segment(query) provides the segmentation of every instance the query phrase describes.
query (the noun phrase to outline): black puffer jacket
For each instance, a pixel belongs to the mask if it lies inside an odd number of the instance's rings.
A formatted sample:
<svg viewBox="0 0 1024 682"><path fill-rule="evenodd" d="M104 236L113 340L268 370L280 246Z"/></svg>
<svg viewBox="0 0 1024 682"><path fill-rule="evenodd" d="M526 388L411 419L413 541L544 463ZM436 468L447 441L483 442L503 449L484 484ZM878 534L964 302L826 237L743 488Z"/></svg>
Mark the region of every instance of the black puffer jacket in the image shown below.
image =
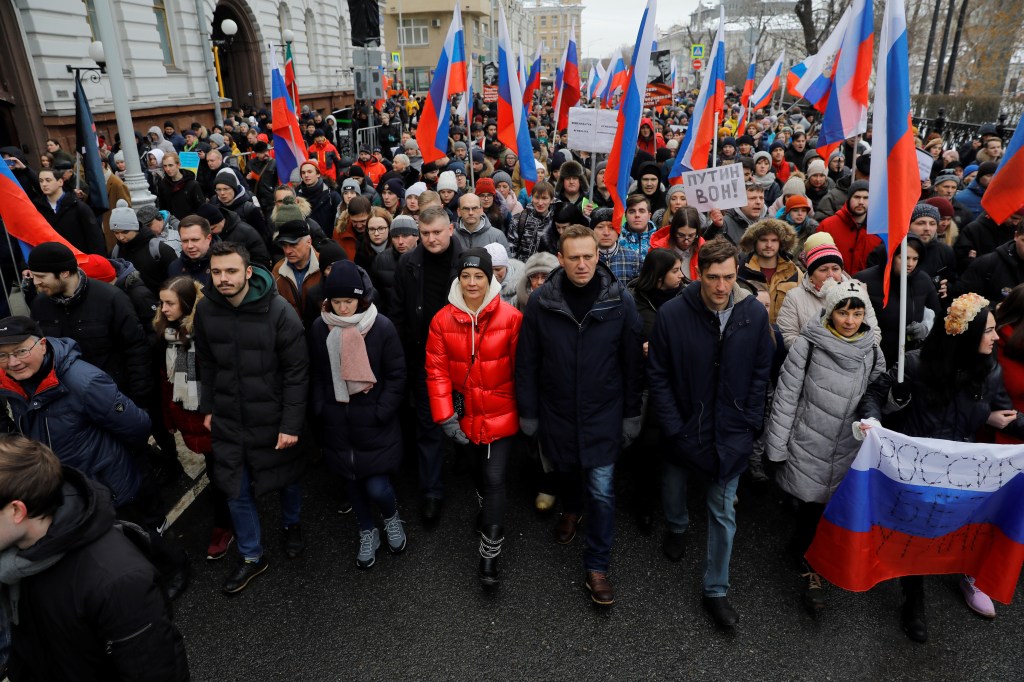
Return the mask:
<svg viewBox="0 0 1024 682"><path fill-rule="evenodd" d="M80 201L71 193L66 193L59 199L56 211L52 210L46 200L36 204L37 208L57 233L82 252L88 254L106 255L107 251L102 229L88 205Z"/></svg>
<svg viewBox="0 0 1024 682"><path fill-rule="evenodd" d="M13 640L8 672L11 680L71 680L93 682L116 680L147 680L155 682L184 682L190 678L184 640L172 621L171 607L156 584L154 568L140 550L115 525L115 516L105 487L87 480L80 472L64 467L63 499L43 540L17 553L19 558L36 563L63 554L54 566L21 580L17 625L13 626Z"/></svg>
<svg viewBox="0 0 1024 682"><path fill-rule="evenodd" d="M206 198L192 171L182 170L182 179L177 182L171 181L166 175L162 176L156 184L157 205L161 210L166 210L176 218L180 220L188 215L195 213L199 206L206 202Z"/></svg>
<svg viewBox="0 0 1024 682"><path fill-rule="evenodd" d="M240 186L235 197L230 204L224 204L215 198L210 202L219 208L223 214L234 213L242 222L251 226L264 241L268 244L272 236L266 225L263 213L253 201L253 197Z"/></svg>
<svg viewBox="0 0 1024 682"><path fill-rule="evenodd" d="M321 179L311 187L301 183L296 188L296 194L309 202L311 210L307 217L320 225L328 236L332 237L339 207L342 203L342 199L339 193L333 190Z"/></svg>
<svg viewBox="0 0 1024 682"><path fill-rule="evenodd" d="M398 262L401 255L390 245L385 251L377 255L372 264L370 272L374 287L378 294L383 310L390 310L391 296L393 291Z"/></svg>
<svg viewBox="0 0 1024 682"><path fill-rule="evenodd" d="M962 229L954 246L954 251L960 271L965 271L972 261L994 251L1000 245L1014 238L1015 226L1008 224L999 225L985 213ZM971 251L976 252L974 257L968 256Z"/></svg>
<svg viewBox="0 0 1024 682"><path fill-rule="evenodd" d="M178 258L174 249L166 243L160 243L155 252L157 257L154 257L154 247L149 243L156 238L148 228L139 231L134 239L124 244L116 244L111 254L112 259L124 259L132 264L141 277L144 284L156 294L162 284L167 280L169 267Z"/></svg>
<svg viewBox="0 0 1024 682"><path fill-rule="evenodd" d="M251 225L241 219L237 213L218 205L219 210L225 219L225 225L216 237L223 241L228 241L242 244L249 251L251 264L269 270L272 265L266 243L258 231ZM253 210L260 213L253 205Z"/></svg>
<svg viewBox="0 0 1024 682"><path fill-rule="evenodd" d="M893 366L897 360L899 337L899 317L901 294L901 288L899 282L899 271L894 268L891 274L888 306L883 307L884 293L883 289L885 265L876 265L858 273L855 278L866 285L871 303L877 317L877 324L882 336L879 346L883 353L887 366ZM944 313L935 287L927 273L918 268L908 276L907 284L909 292L906 323L922 322L926 309L931 309L935 315L933 325L942 325ZM921 346L921 341L907 338L907 351Z"/></svg>
<svg viewBox="0 0 1024 682"><path fill-rule="evenodd" d="M46 336L70 338L78 342L83 360L106 372L123 392L139 405L146 405L151 390L149 354L144 331L131 301L125 293L114 286L98 280L90 279L79 269L81 283L78 290L64 302L45 296L36 296L31 305L31 315L39 324Z"/></svg>
<svg viewBox="0 0 1024 682"><path fill-rule="evenodd" d="M201 378L200 412L212 415L212 439L215 456L213 478L216 484L231 497L238 496L244 465L249 467L257 495L286 486L298 480L304 470L303 441L285 450L275 450L279 433L302 436L305 417L308 380L308 353L302 324L291 305L278 295L269 272L255 267L249 282L249 291L242 303L235 308L216 288L207 287L205 298L197 305L195 319L196 352Z"/></svg>
<svg viewBox="0 0 1024 682"><path fill-rule="evenodd" d="M1015 240L1001 245L991 252L974 259L957 284L954 291L955 294L974 292L988 299L993 306L1003 301L1013 288L1024 281L1024 262L1018 254Z"/></svg>

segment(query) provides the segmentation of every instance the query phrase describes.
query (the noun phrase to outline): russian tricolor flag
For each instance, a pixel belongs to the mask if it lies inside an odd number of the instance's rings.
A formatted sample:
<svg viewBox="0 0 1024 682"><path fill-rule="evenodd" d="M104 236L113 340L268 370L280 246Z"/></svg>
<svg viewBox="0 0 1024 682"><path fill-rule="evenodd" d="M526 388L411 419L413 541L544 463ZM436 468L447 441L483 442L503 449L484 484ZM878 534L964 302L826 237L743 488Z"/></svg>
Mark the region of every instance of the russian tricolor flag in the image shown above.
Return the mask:
<svg viewBox="0 0 1024 682"><path fill-rule="evenodd" d="M821 112L825 111L835 66L830 62L838 50L850 19L852 7L848 7L844 13L832 33L822 45L818 53L809 56L802 62L794 66L790 71L787 78L787 89L794 97L806 99L816 109Z"/></svg>
<svg viewBox="0 0 1024 682"><path fill-rule="evenodd" d="M774 94L779 86L785 57L785 49L753 91L750 97L748 110L752 112L756 111L769 105Z"/></svg>
<svg viewBox="0 0 1024 682"><path fill-rule="evenodd" d="M981 200L982 208L998 224L1002 224L1014 213L1019 211L1024 205L1024 149L1024 117L1018 123L1014 134L1004 155Z"/></svg>
<svg viewBox="0 0 1024 682"><path fill-rule="evenodd" d="M670 182L680 177L684 171L707 169L713 141L717 133L715 126L715 114L719 114L719 121L724 108L725 80L725 46L724 37L725 19L724 4L720 8L720 21L710 57L709 66L704 75L701 86L688 127L669 175Z"/></svg>
<svg viewBox="0 0 1024 682"><path fill-rule="evenodd" d="M867 217L868 233L880 236L886 243L890 262L908 232L912 211L920 196L920 180L911 122L908 47L905 14L902 0L888 0L881 28L881 38L874 94L874 105L872 122L873 134L869 184L870 207ZM883 281L884 305L888 302L891 268L886 267Z"/></svg>
<svg viewBox="0 0 1024 682"><path fill-rule="evenodd" d="M272 96L272 121L271 125L278 176L286 182L291 175L307 158L307 151L295 111L295 107L289 96L284 76L276 60L276 50L272 43L270 49Z"/></svg>
<svg viewBox="0 0 1024 682"><path fill-rule="evenodd" d="M284 75L286 88L297 116L300 109L299 95L294 65L291 43L287 43L285 57L285 71Z"/></svg>
<svg viewBox="0 0 1024 682"><path fill-rule="evenodd" d="M523 103L527 106L528 111L532 104L534 93L540 88L541 80L542 55L540 46L538 45L532 65L530 67L523 92Z"/></svg>
<svg viewBox="0 0 1024 682"><path fill-rule="evenodd" d="M656 0L648 0L639 30L632 57L624 94L618 113L618 124L611 152L607 161L605 176L606 185L613 202L613 225L620 226L625 214L625 205L631 178L630 171L637 147L637 142L642 115L655 29Z"/></svg>
<svg viewBox="0 0 1024 682"><path fill-rule="evenodd" d="M586 88L586 96L588 100L593 99L597 91L598 86L604 77L604 70L599 61L594 61L591 67Z"/></svg>
<svg viewBox="0 0 1024 682"><path fill-rule="evenodd" d="M531 192L537 176L527 118L528 108L523 102L523 95L521 91L510 39L503 9L499 7L499 29L498 60L499 74L497 112L497 136L499 141L507 147L515 151L519 159L519 170L527 192Z"/></svg>
<svg viewBox="0 0 1024 682"><path fill-rule="evenodd" d="M977 588L1004 604L1011 602L1024 559L1024 462L1024 447L947 441L925 438L912 438L876 426L870 430L858 454L826 509L806 558L812 568L830 582L846 590L865 591L887 579L911 575L966 574L975 578Z"/></svg>
<svg viewBox="0 0 1024 682"><path fill-rule="evenodd" d="M453 19L445 39L426 99L422 108L416 136L424 163L429 163L446 156L451 117L451 97L456 94L467 92L467 69L463 27L459 5L455 3Z"/></svg>
<svg viewBox="0 0 1024 682"><path fill-rule="evenodd" d="M569 41L563 55L562 74L562 81L555 107L556 119L556 126L559 131L565 129L568 124L568 112L570 108L579 105L581 94L581 81L579 67L577 46L575 36L575 26L571 25Z"/></svg>
<svg viewBox="0 0 1024 682"><path fill-rule="evenodd" d="M828 159L832 151L847 139L867 131L868 96L873 54L874 32L873 4L871 0L853 0L851 7L851 20L844 34L834 68L834 75L823 115L817 150L823 159Z"/></svg>
<svg viewBox="0 0 1024 682"><path fill-rule="evenodd" d="M603 102L603 106L608 107L611 103L617 90L624 88L627 76L628 76L624 61L620 55L617 55L610 64L609 68L606 74L606 82L601 92L601 97Z"/></svg>
<svg viewBox="0 0 1024 682"><path fill-rule="evenodd" d="M738 125L736 131L736 136L740 136L744 134L746 128L749 109L749 101L754 89L754 81L756 74L757 52L756 47L752 54L744 86L740 96L740 111Z"/></svg>

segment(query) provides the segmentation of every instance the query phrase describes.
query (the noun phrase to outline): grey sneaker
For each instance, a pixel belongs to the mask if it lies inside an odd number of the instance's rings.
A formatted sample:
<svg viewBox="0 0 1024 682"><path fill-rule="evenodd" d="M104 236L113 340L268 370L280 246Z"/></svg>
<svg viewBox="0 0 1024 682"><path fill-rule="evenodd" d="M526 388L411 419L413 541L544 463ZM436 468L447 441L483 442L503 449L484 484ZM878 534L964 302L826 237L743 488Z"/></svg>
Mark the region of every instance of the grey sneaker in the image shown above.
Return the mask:
<svg viewBox="0 0 1024 682"><path fill-rule="evenodd" d="M384 530L387 536L388 548L392 554L399 554L405 550L407 542L407 538L403 526L404 522L400 518L397 510L393 517L385 519Z"/></svg>
<svg viewBox="0 0 1024 682"><path fill-rule="evenodd" d="M376 527L371 530L366 530L360 531L360 540L359 551L357 555L357 567L361 569L369 569L375 564L375 555L380 546L380 540L379 531Z"/></svg>

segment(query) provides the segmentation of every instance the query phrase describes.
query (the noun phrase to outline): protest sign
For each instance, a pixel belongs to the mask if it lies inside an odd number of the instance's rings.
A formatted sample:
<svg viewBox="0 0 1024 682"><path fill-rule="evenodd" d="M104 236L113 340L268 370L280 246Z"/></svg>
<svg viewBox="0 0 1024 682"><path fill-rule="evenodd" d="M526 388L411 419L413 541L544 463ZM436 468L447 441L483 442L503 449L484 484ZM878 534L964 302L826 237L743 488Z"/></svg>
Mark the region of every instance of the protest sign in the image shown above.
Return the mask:
<svg viewBox="0 0 1024 682"><path fill-rule="evenodd" d="M603 110L594 108L578 107L570 107L568 117L568 143L570 149L596 153L610 153L614 140L617 127L617 112L613 110Z"/></svg>
<svg viewBox="0 0 1024 682"><path fill-rule="evenodd" d="M747 202L742 165L737 163L719 167L685 172L681 176L688 205L703 213L715 208L723 210L745 206Z"/></svg>
<svg viewBox="0 0 1024 682"><path fill-rule="evenodd" d="M930 179L932 167L934 162L933 158L927 151L920 149L916 149L920 180L923 182Z"/></svg>

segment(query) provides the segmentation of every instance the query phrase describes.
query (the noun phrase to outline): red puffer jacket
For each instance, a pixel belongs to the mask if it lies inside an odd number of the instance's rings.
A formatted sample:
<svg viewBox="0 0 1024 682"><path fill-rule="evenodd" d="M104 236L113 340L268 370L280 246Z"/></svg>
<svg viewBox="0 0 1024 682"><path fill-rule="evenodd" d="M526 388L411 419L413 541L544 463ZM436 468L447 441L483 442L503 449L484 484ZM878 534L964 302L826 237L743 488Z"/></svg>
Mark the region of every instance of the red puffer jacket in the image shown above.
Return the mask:
<svg viewBox="0 0 1024 682"><path fill-rule="evenodd" d="M439 424L453 415L452 389L461 392L465 398L465 412L459 424L472 443L487 444L516 434L519 427L514 382L514 361L522 317L520 312L500 299L500 286L494 278L491 285L475 321L465 305L458 279L453 282L448 304L437 313L431 322L426 349L427 387L433 419Z"/></svg>

